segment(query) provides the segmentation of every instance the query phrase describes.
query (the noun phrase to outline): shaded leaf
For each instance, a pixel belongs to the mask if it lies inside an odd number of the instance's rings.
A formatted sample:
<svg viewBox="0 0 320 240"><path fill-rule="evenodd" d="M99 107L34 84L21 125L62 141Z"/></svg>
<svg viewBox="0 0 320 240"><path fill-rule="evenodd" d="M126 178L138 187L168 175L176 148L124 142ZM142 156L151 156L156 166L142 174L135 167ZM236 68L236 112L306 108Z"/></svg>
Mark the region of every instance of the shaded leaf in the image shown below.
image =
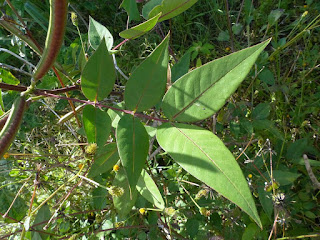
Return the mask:
<svg viewBox="0 0 320 240"><path fill-rule="evenodd" d="M123 112L117 111L112 109L108 109L108 111L107 111L111 119L112 123L112 127L115 128L117 127L119 121L124 114ZM121 109L125 109L125 105L124 102L120 102L113 106L116 108Z"/></svg>
<svg viewBox="0 0 320 240"><path fill-rule="evenodd" d="M258 187L258 190L259 200L265 212L269 219L270 220L272 220L273 206L272 198L271 193L264 190L264 187Z"/></svg>
<svg viewBox="0 0 320 240"><path fill-rule="evenodd" d="M89 42L92 47L92 48L96 50L104 39L105 39L105 43L107 47L108 51L109 49L110 51L113 45L113 38L111 34L107 28L98 22L96 21L90 16L89 19L89 30L88 34Z"/></svg>
<svg viewBox="0 0 320 240"><path fill-rule="evenodd" d="M253 109L252 114L253 119L260 120L265 119L270 115L271 107L269 103L261 103L259 104Z"/></svg>
<svg viewBox="0 0 320 240"><path fill-rule="evenodd" d="M101 210L105 208L107 205L108 197L107 199L108 191L109 190L99 187L92 189L92 199L93 209L97 209ZM106 185L107 183L107 181L102 179L100 176L94 179L94 181L95 181L102 185Z"/></svg>
<svg viewBox="0 0 320 240"><path fill-rule="evenodd" d="M187 53L183 55L179 61L174 65L173 66L171 70L171 82L173 83L182 76L188 73L189 68L190 64L190 60L191 52L187 52Z"/></svg>
<svg viewBox="0 0 320 240"><path fill-rule="evenodd" d="M101 110L91 105L88 105L84 107L83 112L83 123L84 127L87 137L88 143L97 143L98 147L99 148L105 145L109 137L111 126L111 120L107 112Z"/></svg>
<svg viewBox="0 0 320 240"><path fill-rule="evenodd" d="M172 18L180 14L188 9L198 1L199 0L163 0L161 5L159 6L154 7L149 14L149 18L153 17L161 12L162 12L162 14L159 20L159 22Z"/></svg>
<svg viewBox="0 0 320 240"><path fill-rule="evenodd" d="M154 27L157 23L159 18L161 15L161 13L159 13L159 14L155 16L147 21L140 24L129 29L123 31L118 34L123 38L128 39L134 39L139 37L145 34L154 28Z"/></svg>
<svg viewBox="0 0 320 240"><path fill-rule="evenodd" d="M122 7L127 11L129 18L129 22L133 20L135 20L139 21L140 19L140 15L138 9L136 0L123 0L120 6L121 7Z"/></svg>
<svg viewBox="0 0 320 240"><path fill-rule="evenodd" d="M136 188L133 188L130 192L130 188L126 173L124 169L120 167L120 169L116 174L115 178L113 182L113 186L119 187L123 188L124 192L122 196L117 197L113 197L113 202L116 209L116 210L120 216L124 217L125 216L130 212L136 201L138 192L137 192Z"/></svg>
<svg viewBox="0 0 320 240"><path fill-rule="evenodd" d="M49 238L50 235L42 233L40 232L43 231L43 227L44 227L51 217L51 213L48 205L46 204L44 204L39 210L34 221L32 225L36 225L35 227L32 227L36 230L40 231L39 234L41 237L40 239L44 240ZM32 231L31 235L33 240L36 236L35 235L36 232ZM43 222L45 223L37 225L39 223L41 223Z"/></svg>
<svg viewBox="0 0 320 240"><path fill-rule="evenodd" d="M284 140L284 138L282 134L275 126L273 122L269 120L264 119L262 120L256 120L252 122L254 129L257 130L268 132L270 134L279 139Z"/></svg>
<svg viewBox="0 0 320 240"><path fill-rule="evenodd" d="M98 148L94 158L94 161L88 174L88 177L92 178L98 175L106 172L112 169L119 159L116 143L109 143L108 145L102 146Z"/></svg>
<svg viewBox="0 0 320 240"><path fill-rule="evenodd" d="M230 151L224 145L220 139L211 132L196 126L177 123L165 123L158 128L157 135L157 139L161 147L170 154L174 161L175 161L189 173L200 180L237 205L251 217L261 228L261 223L247 182L239 166Z"/></svg>
<svg viewBox="0 0 320 240"><path fill-rule="evenodd" d="M246 49L237 52L213 61L202 66L186 74L176 81L167 92L163 99L162 107L165 115L171 120L192 122L202 120L210 116L219 110L224 105L226 101L234 92L245 78L259 55L271 40L267 40L267 41Z"/></svg>
<svg viewBox="0 0 320 240"><path fill-rule="evenodd" d="M132 74L129 79L126 87L124 95L126 107L131 110L143 111L148 109L152 107L160 101L165 91L167 78L167 69L169 58L168 49L169 33L166 38L162 42L138 67Z"/></svg>
<svg viewBox="0 0 320 240"><path fill-rule="evenodd" d="M108 50L105 43L105 40L102 41L98 48L89 59L84 68L81 77L81 87L82 91L86 98L92 101L98 101L102 100L107 97L113 88L115 81L116 77L115 70L112 58L109 54Z"/></svg>
<svg viewBox="0 0 320 240"><path fill-rule="evenodd" d="M116 132L117 145L120 158L123 166L127 175L130 187L130 191L134 191L142 170L145 164L147 157L149 145L149 140L148 135L143 125L138 119L133 116L129 115L124 115L120 120L117 127Z"/></svg>
<svg viewBox="0 0 320 240"><path fill-rule="evenodd" d="M155 205L156 207L160 209L164 209L165 208L165 204L161 194L157 186L153 180L148 173L144 170L142 170L141 175L139 179L136 187L139 193L146 199L151 203Z"/></svg>
<svg viewBox="0 0 320 240"><path fill-rule="evenodd" d="M26 214L27 209L28 211L28 206L27 206L25 201L20 197L18 196L15 201L8 214L8 216L18 221L22 220ZM0 189L0 212L4 213L8 210L14 199L16 194L4 188ZM12 220L6 218L6 222L12 222Z"/></svg>
<svg viewBox="0 0 320 240"><path fill-rule="evenodd" d="M292 185L295 180L302 175L300 174L287 171L275 170L273 172L273 178L281 185L279 186ZM267 177L268 177L268 173L263 174Z"/></svg>

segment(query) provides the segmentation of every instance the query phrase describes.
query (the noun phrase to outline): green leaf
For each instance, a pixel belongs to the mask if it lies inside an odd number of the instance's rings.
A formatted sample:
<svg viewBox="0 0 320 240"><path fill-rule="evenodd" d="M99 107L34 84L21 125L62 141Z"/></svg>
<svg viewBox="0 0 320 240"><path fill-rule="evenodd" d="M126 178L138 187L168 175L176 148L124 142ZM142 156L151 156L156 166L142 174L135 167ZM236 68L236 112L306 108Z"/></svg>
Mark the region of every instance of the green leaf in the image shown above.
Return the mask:
<svg viewBox="0 0 320 240"><path fill-rule="evenodd" d="M295 180L299 177L301 176L301 174L285 171L278 170L274 170L273 173L273 178L281 185L279 186L292 185ZM263 174L267 177L268 177L268 173Z"/></svg>
<svg viewBox="0 0 320 240"><path fill-rule="evenodd" d="M270 114L271 108L271 107L269 103L261 103L259 104L253 109L252 114L252 118L258 120L266 119Z"/></svg>
<svg viewBox="0 0 320 240"><path fill-rule="evenodd" d="M160 209L164 209L165 208L165 204L161 194L157 186L153 180L148 173L144 170L142 170L141 175L139 179L136 187L139 193L147 200L151 203L155 205L156 207Z"/></svg>
<svg viewBox="0 0 320 240"><path fill-rule="evenodd" d="M256 120L252 122L254 129L257 130L264 131L268 133L281 140L284 140L284 138L281 132L277 129L272 121L265 119L261 120Z"/></svg>
<svg viewBox="0 0 320 240"><path fill-rule="evenodd" d="M148 17L151 10L156 7L156 6L161 5L162 0L151 0L149 1L144 5L142 10L142 14L145 19L146 19L150 18Z"/></svg>
<svg viewBox="0 0 320 240"><path fill-rule="evenodd" d="M162 107L165 115L171 120L192 122L202 120L210 116L219 110L224 105L226 101L235 91L247 75L259 55L271 40L267 40L267 41L246 49L237 52L213 61L202 66L183 76L173 84L166 94L163 99Z"/></svg>
<svg viewBox="0 0 320 240"><path fill-rule="evenodd" d="M258 190L259 200L263 208L263 209L270 220L272 220L273 206L272 197L270 192L265 191L263 186L259 187L258 186Z"/></svg>
<svg viewBox="0 0 320 240"><path fill-rule="evenodd" d="M27 209L28 211L28 206L27 206L25 201L20 197L18 196L15 200L13 205L10 210L8 214L8 216L15 220L20 221L23 219L26 214ZM4 188L3 188L1 189L0 190L0 213L4 213L8 210L14 199L16 194L15 193ZM10 222L15 221L6 218L6 222Z"/></svg>
<svg viewBox="0 0 320 240"><path fill-rule="evenodd" d="M102 146L98 148L94 158L94 162L88 174L88 177L92 178L98 175L106 172L112 169L119 159L116 143L111 143L104 146Z"/></svg>
<svg viewBox="0 0 320 240"><path fill-rule="evenodd" d="M157 24L158 20L161 15L161 13L159 13L159 14L155 16L147 21L140 24L129 29L123 31L118 34L123 38L128 39L134 39L139 37L145 34L151 30L152 30L155 25Z"/></svg>
<svg viewBox="0 0 320 240"><path fill-rule="evenodd" d="M279 19L282 15L284 11L283 9L275 9L277 10L272 10L268 16L268 24L271 26L275 24Z"/></svg>
<svg viewBox="0 0 320 240"><path fill-rule="evenodd" d="M39 233L41 237L42 240L44 240L48 239L50 235L42 233L40 232L43 231L43 227L44 227L51 217L51 213L48 205L46 204L44 204L39 210L33 223L33 225L36 225L34 228L36 230L40 231ZM32 232L31 235L33 240L35 236L34 237L35 232ZM42 223L42 224L37 225L39 223ZM41 222L45 222L43 223Z"/></svg>
<svg viewBox="0 0 320 240"><path fill-rule="evenodd" d="M219 41L228 41L230 40L230 36L228 31L221 31L218 36L217 39Z"/></svg>
<svg viewBox="0 0 320 240"><path fill-rule="evenodd" d="M104 209L107 205L108 197L107 199L108 191L106 188L99 187L92 189L92 204L94 209L98 209L100 210ZM102 185L106 185L107 183L107 181L103 179L100 176L94 179L92 179Z"/></svg>
<svg viewBox="0 0 320 240"><path fill-rule="evenodd" d="M20 82L12 73L4 69L0 68L0 82L4 82L5 83L14 85L18 85Z"/></svg>
<svg viewBox="0 0 320 240"><path fill-rule="evenodd" d="M112 109L108 109L108 111L107 111L112 121L112 127L115 128L117 127L119 121L124 114L123 112L117 111ZM120 109L125 109L125 107L124 102L121 102L116 104L115 103L114 107Z"/></svg>
<svg viewBox="0 0 320 240"><path fill-rule="evenodd" d="M106 143L110 133L111 125L111 120L107 112L101 110L91 105L88 105L84 107L83 112L83 123L84 127L87 137L88 143L97 143L98 148L104 146Z"/></svg>
<svg viewBox="0 0 320 240"><path fill-rule="evenodd" d="M169 33L166 38L162 42L138 67L132 74L129 79L124 93L125 103L127 108L132 110L141 111L147 110L152 107L160 101L165 91L167 79L167 69L169 58L168 49Z"/></svg>
<svg viewBox="0 0 320 240"><path fill-rule="evenodd" d="M123 0L120 6L121 7L122 7L127 11L129 18L129 22L133 20L139 21L140 19L140 15L138 9L138 8L136 0Z"/></svg>
<svg viewBox="0 0 320 240"><path fill-rule="evenodd" d="M136 201L138 193L136 189L134 187L131 192L129 189L130 188L126 173L124 169L120 167L120 169L116 174L115 178L113 182L113 186L120 187L124 189L124 194L118 197L113 196L113 202L116 210L120 216L120 217L124 217L125 216L130 212Z"/></svg>
<svg viewBox="0 0 320 240"><path fill-rule="evenodd" d="M159 22L172 18L180 14L188 9L198 1L199 0L163 0L161 5L159 6L154 7L149 14L149 18L153 17L161 12L162 12L162 14L159 20Z"/></svg>
<svg viewBox="0 0 320 240"><path fill-rule="evenodd" d="M258 74L259 79L263 81L265 83L271 86L275 84L275 80L274 75L269 69L263 69L265 70L261 71L259 75Z"/></svg>
<svg viewBox="0 0 320 240"><path fill-rule="evenodd" d="M248 186L248 184L238 164L229 150L224 145L220 139L211 132L196 126L178 123L165 123L158 128L157 135L158 144L183 168L192 175L200 180L237 205L244 211L261 227L260 219L256 209L255 204Z"/></svg>
<svg viewBox="0 0 320 240"><path fill-rule="evenodd" d="M196 237L199 231L199 226L200 224L198 220L194 218L189 218L186 223L185 225L187 234L188 234L191 239L194 239L195 235Z"/></svg>
<svg viewBox="0 0 320 240"><path fill-rule="evenodd" d="M138 119L133 116L129 115L124 115L120 120L117 127L116 132L116 136L119 155L123 166L127 175L130 187L130 192L134 191L142 170L145 164L148 152L149 144L149 140L148 135L143 125Z"/></svg>
<svg viewBox="0 0 320 240"><path fill-rule="evenodd" d="M232 26L232 31L235 35L239 35L241 32L243 28L243 25L241 23L237 23Z"/></svg>
<svg viewBox="0 0 320 240"><path fill-rule="evenodd" d="M89 42L92 47L92 48L96 50L104 39L105 39L105 43L107 47L108 51L109 49L110 51L113 45L113 38L111 34L107 28L98 22L96 21L90 16L89 19L89 30L88 34Z"/></svg>
<svg viewBox="0 0 320 240"><path fill-rule="evenodd" d="M190 60L191 52L187 52L187 53L183 55L179 61L174 65L173 66L171 70L171 82L173 83L182 76L188 73L189 68L190 64Z"/></svg>
<svg viewBox="0 0 320 240"><path fill-rule="evenodd" d="M109 54L108 50L105 43L105 40L102 41L98 48L89 59L84 68L81 77L81 88L86 98L92 101L98 101L102 100L107 97L113 88L115 81L116 77L115 70L112 58Z"/></svg>

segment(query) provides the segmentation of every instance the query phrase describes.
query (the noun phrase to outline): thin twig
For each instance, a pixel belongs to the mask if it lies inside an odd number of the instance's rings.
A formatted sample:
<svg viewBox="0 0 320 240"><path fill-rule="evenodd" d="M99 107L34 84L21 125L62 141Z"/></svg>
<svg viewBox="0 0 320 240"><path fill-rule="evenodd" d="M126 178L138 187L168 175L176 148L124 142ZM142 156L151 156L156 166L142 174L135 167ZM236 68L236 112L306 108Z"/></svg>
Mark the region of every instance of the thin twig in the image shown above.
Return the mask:
<svg viewBox="0 0 320 240"><path fill-rule="evenodd" d="M2 63L0 63L0 68L4 68L16 71L21 73L32 77L32 74L18 68L14 67L13 66Z"/></svg>
<svg viewBox="0 0 320 240"><path fill-rule="evenodd" d="M303 157L305 164L306 169L311 180L314 185L317 189L320 189L320 183L315 176L310 165L309 159L308 158L306 154L303 154Z"/></svg>
<svg viewBox="0 0 320 240"><path fill-rule="evenodd" d="M4 48L0 48L0 52L2 51L8 53L13 56L17 58L27 64L33 68L36 68L36 66L31 63L27 60L21 57L13 52L9 50Z"/></svg>

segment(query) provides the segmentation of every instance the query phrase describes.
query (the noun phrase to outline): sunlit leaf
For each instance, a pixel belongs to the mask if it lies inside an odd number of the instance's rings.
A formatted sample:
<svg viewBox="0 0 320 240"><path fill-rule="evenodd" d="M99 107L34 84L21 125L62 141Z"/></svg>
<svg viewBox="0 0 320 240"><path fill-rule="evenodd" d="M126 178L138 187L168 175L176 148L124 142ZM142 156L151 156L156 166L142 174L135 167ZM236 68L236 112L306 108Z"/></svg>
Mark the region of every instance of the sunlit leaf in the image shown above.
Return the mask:
<svg viewBox="0 0 320 240"><path fill-rule="evenodd" d="M102 110L91 105L88 105L84 107L83 112L83 123L84 127L87 137L88 143L97 143L98 147L101 147L106 144L108 138L110 133L111 125L111 120L107 112L103 111Z"/></svg>
<svg viewBox="0 0 320 240"><path fill-rule="evenodd" d="M158 21L158 20L161 15L161 13L159 13L159 14L155 16L147 21L140 24L129 29L123 31L118 34L123 38L128 39L134 39L139 37L145 34L151 30L152 30Z"/></svg>
<svg viewBox="0 0 320 240"><path fill-rule="evenodd" d="M81 76L81 88L86 98L92 101L98 101L102 100L108 96L112 89L113 89L116 77L115 70L112 58L109 54L108 50L105 43L105 40L102 41L98 48L89 59L85 66Z"/></svg>
<svg viewBox="0 0 320 240"><path fill-rule="evenodd" d="M159 22L172 18L180 14L185 11L197 2L199 0L163 0L161 5L159 6L154 7L150 12L149 14L149 18L153 17L161 12L162 12L162 14L159 20Z"/></svg>
<svg viewBox="0 0 320 240"><path fill-rule="evenodd" d="M149 138L145 128L140 121L136 118L130 115L124 115L120 120L117 127L116 132L116 136L119 155L123 166L127 175L130 187L130 191L134 190L146 161L148 152L149 144Z"/></svg>
<svg viewBox="0 0 320 240"><path fill-rule="evenodd" d="M136 187L139 193L146 199L160 209L164 209L165 207L164 201L159 190L157 186L153 180L148 173L144 170L143 170L139 179Z"/></svg>
<svg viewBox="0 0 320 240"><path fill-rule="evenodd" d="M165 91L166 84L167 78L167 68L169 59L168 48L169 35L162 41L162 42L138 67L132 74L129 79L124 93L125 99L125 104L127 108L133 110L142 111L147 110L152 107L160 101Z"/></svg>
<svg viewBox="0 0 320 240"><path fill-rule="evenodd" d="M202 66L183 76L173 84L164 97L162 106L165 116L172 120L190 122L202 120L210 116L219 110L230 96L238 87L245 78L259 55L271 40L267 40L267 41L246 49L237 52L213 61Z"/></svg>
<svg viewBox="0 0 320 240"><path fill-rule="evenodd" d="M157 135L157 139L161 147L183 168L192 175L200 180L237 205L251 217L261 227L260 219L256 209L255 204L248 186L248 184L238 164L230 151L226 148L221 140L211 132L196 126L177 123L165 123L158 128Z"/></svg>
<svg viewBox="0 0 320 240"><path fill-rule="evenodd" d="M105 43L107 47L108 50L112 50L111 49L113 45L113 38L111 34L107 28L98 22L96 21L90 16L89 19L89 29L88 36L90 44L92 47L92 48L96 50L103 40L104 39L105 39Z"/></svg>

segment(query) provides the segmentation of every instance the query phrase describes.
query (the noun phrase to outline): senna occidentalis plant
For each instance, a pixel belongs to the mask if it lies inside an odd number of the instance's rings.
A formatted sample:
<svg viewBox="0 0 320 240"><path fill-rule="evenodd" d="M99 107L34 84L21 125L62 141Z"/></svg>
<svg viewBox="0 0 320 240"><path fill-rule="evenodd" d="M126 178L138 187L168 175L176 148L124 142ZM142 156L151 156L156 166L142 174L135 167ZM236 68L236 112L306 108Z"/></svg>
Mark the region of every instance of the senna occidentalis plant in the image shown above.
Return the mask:
<svg viewBox="0 0 320 240"><path fill-rule="evenodd" d="M58 54L63 41L65 31L67 16L67 12L68 0L50 0L50 13L49 26L47 34L45 47L40 60L37 66L33 75L33 79L36 81L40 79L47 73L54 63L56 58Z"/></svg>
<svg viewBox="0 0 320 240"><path fill-rule="evenodd" d="M6 121L6 122L0 133L0 159L1 159L8 149L16 134L20 126L24 113L26 109L27 103L25 95L22 93L14 102L11 109Z"/></svg>

